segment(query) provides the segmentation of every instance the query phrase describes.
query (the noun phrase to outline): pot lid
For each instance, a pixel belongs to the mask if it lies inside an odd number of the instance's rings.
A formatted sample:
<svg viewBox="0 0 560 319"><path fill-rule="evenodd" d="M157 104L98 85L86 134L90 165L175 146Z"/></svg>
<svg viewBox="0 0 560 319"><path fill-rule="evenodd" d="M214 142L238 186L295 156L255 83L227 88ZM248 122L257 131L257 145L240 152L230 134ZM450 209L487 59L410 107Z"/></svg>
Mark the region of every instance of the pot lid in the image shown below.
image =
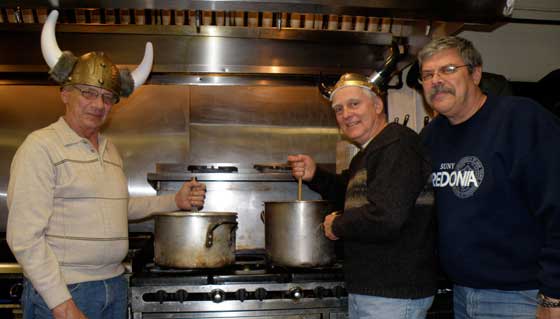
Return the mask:
<svg viewBox="0 0 560 319"><path fill-rule="evenodd" d="M314 203L317 204L332 204L333 202L334 201L322 200L293 200L289 201L266 201L263 203L268 204L302 204L302 205L307 203L310 204Z"/></svg>
<svg viewBox="0 0 560 319"><path fill-rule="evenodd" d="M174 211L172 212L162 212L154 213L153 216L159 216L182 217L191 216L196 217L237 217L237 213L235 212L211 212L201 211L197 212L183 211Z"/></svg>

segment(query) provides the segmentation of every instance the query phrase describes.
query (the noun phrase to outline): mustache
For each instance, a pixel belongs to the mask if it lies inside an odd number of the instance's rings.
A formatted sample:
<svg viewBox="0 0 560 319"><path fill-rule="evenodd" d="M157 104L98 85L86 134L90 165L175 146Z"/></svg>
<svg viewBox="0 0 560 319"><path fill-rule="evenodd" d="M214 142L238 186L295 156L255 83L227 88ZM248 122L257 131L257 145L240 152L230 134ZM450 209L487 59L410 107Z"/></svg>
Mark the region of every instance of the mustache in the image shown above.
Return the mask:
<svg viewBox="0 0 560 319"><path fill-rule="evenodd" d="M433 87L430 89L429 97L431 101L435 95L439 93L448 93L454 95L455 95L455 90L452 88L446 87L442 85L437 85Z"/></svg>

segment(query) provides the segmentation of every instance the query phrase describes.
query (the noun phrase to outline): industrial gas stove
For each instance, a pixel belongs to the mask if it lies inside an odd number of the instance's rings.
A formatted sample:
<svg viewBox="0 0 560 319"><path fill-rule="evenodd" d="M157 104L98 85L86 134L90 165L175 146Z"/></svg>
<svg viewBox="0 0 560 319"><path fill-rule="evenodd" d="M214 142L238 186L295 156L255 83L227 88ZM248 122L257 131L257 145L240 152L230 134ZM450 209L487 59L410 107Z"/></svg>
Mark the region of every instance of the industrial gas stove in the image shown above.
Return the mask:
<svg viewBox="0 0 560 319"><path fill-rule="evenodd" d="M314 269L300 269L277 267L267 264L265 257L243 256L238 255L235 264L227 267L216 269L165 269L153 264L147 264L142 271L130 276L130 298L132 319L165 318L251 318L255 319L264 318L347 318L347 294L344 286L342 268L336 265L330 268Z"/></svg>

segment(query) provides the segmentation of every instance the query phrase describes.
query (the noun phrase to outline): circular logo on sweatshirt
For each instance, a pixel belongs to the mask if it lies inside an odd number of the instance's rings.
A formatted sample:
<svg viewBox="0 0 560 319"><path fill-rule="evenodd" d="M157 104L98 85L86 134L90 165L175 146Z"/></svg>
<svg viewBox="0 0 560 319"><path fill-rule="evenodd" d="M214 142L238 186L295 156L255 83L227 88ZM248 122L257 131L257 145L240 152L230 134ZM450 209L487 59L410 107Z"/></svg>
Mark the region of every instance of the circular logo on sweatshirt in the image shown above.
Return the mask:
<svg viewBox="0 0 560 319"><path fill-rule="evenodd" d="M452 189L455 195L460 198L469 198L475 193L483 181L484 175L484 167L481 161L475 156L468 156L460 159L455 166L456 180L452 185Z"/></svg>

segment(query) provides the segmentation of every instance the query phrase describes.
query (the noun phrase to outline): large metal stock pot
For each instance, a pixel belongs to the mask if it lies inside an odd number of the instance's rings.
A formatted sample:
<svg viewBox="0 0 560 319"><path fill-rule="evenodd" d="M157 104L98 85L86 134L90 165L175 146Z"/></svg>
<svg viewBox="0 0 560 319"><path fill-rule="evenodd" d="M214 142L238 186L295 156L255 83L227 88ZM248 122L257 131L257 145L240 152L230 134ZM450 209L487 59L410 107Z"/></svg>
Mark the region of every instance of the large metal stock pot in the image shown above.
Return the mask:
<svg viewBox="0 0 560 319"><path fill-rule="evenodd" d="M161 266L177 268L217 268L233 264L235 260L235 243L237 224L237 213L225 212L168 212L155 214L155 228L154 251L155 263Z"/></svg>
<svg viewBox="0 0 560 319"><path fill-rule="evenodd" d="M322 225L325 216L331 212L333 207L332 202L326 201L288 201L284 202L265 202L265 210L263 214L263 218L265 225L265 242L267 254L272 263L283 266L294 267L322 267L332 264L336 259L334 243L325 237Z"/></svg>

